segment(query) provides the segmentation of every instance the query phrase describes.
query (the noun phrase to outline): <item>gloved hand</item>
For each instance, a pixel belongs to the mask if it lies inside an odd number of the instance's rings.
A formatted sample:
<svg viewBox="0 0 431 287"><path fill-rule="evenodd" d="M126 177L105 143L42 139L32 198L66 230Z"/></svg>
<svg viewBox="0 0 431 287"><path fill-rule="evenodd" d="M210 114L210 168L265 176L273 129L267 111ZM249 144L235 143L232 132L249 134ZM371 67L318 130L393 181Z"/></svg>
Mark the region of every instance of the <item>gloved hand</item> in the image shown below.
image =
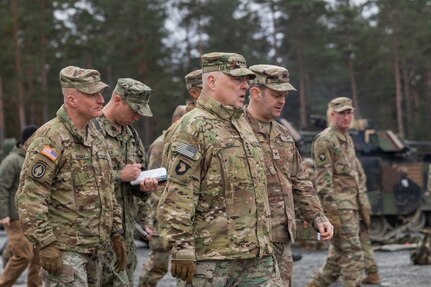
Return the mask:
<svg viewBox="0 0 431 287"><path fill-rule="evenodd" d="M55 242L52 243L40 249L40 263L43 269L44 269L49 273L53 275L60 275L62 272L63 266L61 253L57 246Z"/></svg>
<svg viewBox="0 0 431 287"><path fill-rule="evenodd" d="M370 230L371 226L371 222L370 213L369 209L362 206L360 210L361 218L367 230Z"/></svg>
<svg viewBox="0 0 431 287"><path fill-rule="evenodd" d="M184 281L186 281L187 284L191 284L193 279L194 274L196 267L196 262L191 260L173 260L175 259L171 260L171 273L173 277L175 277L179 278Z"/></svg>
<svg viewBox="0 0 431 287"><path fill-rule="evenodd" d="M116 256L116 262L114 267L115 267L117 271L124 271L126 267L127 263L127 254L122 235L117 233L117 234L112 235L111 240L113 248L113 250Z"/></svg>

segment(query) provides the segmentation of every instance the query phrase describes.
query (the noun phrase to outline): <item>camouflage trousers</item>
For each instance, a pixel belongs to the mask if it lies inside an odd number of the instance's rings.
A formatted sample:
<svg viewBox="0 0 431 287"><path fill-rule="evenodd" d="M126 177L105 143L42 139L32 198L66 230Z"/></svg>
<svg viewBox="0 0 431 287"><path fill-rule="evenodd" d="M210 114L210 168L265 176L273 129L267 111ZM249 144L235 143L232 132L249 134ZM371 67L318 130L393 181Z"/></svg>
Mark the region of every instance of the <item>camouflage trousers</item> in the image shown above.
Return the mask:
<svg viewBox="0 0 431 287"><path fill-rule="evenodd" d="M365 272L366 274L373 273L377 273L378 271L377 265L374 254L369 236L369 232L364 224L361 221L360 228L360 241L364 256L364 260Z"/></svg>
<svg viewBox="0 0 431 287"><path fill-rule="evenodd" d="M69 251L62 251L63 269L61 275L53 275L42 269L42 275L45 287L97 287L101 286L100 283L101 266L100 261L97 256Z"/></svg>
<svg viewBox="0 0 431 287"><path fill-rule="evenodd" d="M139 279L139 287L155 287L160 279L161 280L168 270L169 262L169 251L163 247L162 240L158 237L154 237L149 241L149 245L150 251L148 260L144 263L143 268L140 274Z"/></svg>
<svg viewBox="0 0 431 287"><path fill-rule="evenodd" d="M283 283L283 286L290 287L291 285L291 281L293 265L293 261L292 256L291 247L289 242L284 243L280 242L273 242L273 248L277 263L280 274L281 279Z"/></svg>
<svg viewBox="0 0 431 287"><path fill-rule="evenodd" d="M360 286L363 277L362 273L364 269L364 259L359 236L359 216L357 210L339 210L342 229L341 234L331 240L329 247L328 256L325 263L317 273L315 273L312 280L315 285L321 287L325 287L336 281L341 274L344 287L353 287Z"/></svg>
<svg viewBox="0 0 431 287"><path fill-rule="evenodd" d="M279 286L278 284L274 285L272 280L276 273L274 261L272 256L266 256L262 258L226 260L214 260L198 261L197 264L195 274L193 279L192 286L197 287L220 287L227 286L250 287L266 287ZM185 287L184 281L177 280L177 287Z"/></svg>
<svg viewBox="0 0 431 287"><path fill-rule="evenodd" d="M133 287L133 279L134 273L137 263L136 251L136 247L133 236L124 238L124 242L127 252L127 261L126 270L120 272L116 271L114 265L116 261L115 255L112 248L112 246L110 243L106 252L102 258L102 264L101 281L103 287Z"/></svg>

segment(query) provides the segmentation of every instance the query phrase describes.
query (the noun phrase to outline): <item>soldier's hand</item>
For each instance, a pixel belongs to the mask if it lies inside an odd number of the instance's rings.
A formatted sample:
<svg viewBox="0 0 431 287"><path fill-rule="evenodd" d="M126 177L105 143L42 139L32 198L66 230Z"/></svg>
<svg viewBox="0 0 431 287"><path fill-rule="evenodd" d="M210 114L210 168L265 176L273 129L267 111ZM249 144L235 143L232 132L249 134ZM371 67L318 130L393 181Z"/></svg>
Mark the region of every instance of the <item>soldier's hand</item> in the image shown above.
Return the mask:
<svg viewBox="0 0 431 287"><path fill-rule="evenodd" d="M331 223L327 222L323 222L316 225L319 231L320 235L320 239L326 241L324 240L328 240L332 239L334 231L334 228Z"/></svg>
<svg viewBox="0 0 431 287"><path fill-rule="evenodd" d="M122 182L129 182L135 180L139 175L141 171L141 164L126 164L122 169L120 172L120 177Z"/></svg>
<svg viewBox="0 0 431 287"><path fill-rule="evenodd" d="M123 236L117 233L117 234L112 235L111 240L113 248L113 250L116 256L116 261L114 267L115 267L117 271L124 271L126 267L127 263L127 254L126 249L124 243Z"/></svg>
<svg viewBox="0 0 431 287"><path fill-rule="evenodd" d="M4 217L6 218L2 218L0 221L0 224L5 226L9 226L10 224L10 217Z"/></svg>
<svg viewBox="0 0 431 287"><path fill-rule="evenodd" d="M196 267L196 262L191 260L177 260L173 259L172 261L171 259L171 273L173 277L176 277L184 281L188 284L192 284L192 282L194 274Z"/></svg>
<svg viewBox="0 0 431 287"><path fill-rule="evenodd" d="M57 246L55 242L52 243L40 249L40 263L43 269L44 269L49 273L53 275L60 275L62 272L63 266L61 253Z"/></svg>
<svg viewBox="0 0 431 287"><path fill-rule="evenodd" d="M365 208L361 208L360 212L361 214L361 218L367 230L370 230L371 226L371 220L370 213L369 209Z"/></svg>
<svg viewBox="0 0 431 287"><path fill-rule="evenodd" d="M144 179L140 184L140 191L145 192L153 191L157 190L158 184L158 180L154 178L144 178Z"/></svg>

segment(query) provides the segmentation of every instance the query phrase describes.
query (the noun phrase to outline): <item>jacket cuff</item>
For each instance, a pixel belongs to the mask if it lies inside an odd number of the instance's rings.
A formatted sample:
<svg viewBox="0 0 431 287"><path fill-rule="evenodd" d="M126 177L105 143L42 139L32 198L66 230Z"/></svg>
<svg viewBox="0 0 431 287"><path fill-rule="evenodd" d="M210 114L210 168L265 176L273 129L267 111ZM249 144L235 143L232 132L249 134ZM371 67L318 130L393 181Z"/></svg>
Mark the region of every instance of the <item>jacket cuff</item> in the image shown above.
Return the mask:
<svg viewBox="0 0 431 287"><path fill-rule="evenodd" d="M182 249L181 250L175 251L171 251L172 260L183 260L192 261L196 261L195 249Z"/></svg>

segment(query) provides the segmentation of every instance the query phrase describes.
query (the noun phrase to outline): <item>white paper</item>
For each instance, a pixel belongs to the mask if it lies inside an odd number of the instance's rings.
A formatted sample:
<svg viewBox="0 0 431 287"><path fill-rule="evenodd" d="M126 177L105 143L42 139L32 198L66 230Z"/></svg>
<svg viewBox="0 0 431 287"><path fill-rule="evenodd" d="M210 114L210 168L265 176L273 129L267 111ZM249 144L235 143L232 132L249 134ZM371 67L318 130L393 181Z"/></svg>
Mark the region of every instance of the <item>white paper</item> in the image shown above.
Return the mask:
<svg viewBox="0 0 431 287"><path fill-rule="evenodd" d="M167 173L165 168L164 167L160 167L162 168L158 168L149 170L142 171L138 177L138 178L130 182L132 186L133 185L139 185L144 179L145 178L156 178L159 182L162 181L166 181L167 177Z"/></svg>

